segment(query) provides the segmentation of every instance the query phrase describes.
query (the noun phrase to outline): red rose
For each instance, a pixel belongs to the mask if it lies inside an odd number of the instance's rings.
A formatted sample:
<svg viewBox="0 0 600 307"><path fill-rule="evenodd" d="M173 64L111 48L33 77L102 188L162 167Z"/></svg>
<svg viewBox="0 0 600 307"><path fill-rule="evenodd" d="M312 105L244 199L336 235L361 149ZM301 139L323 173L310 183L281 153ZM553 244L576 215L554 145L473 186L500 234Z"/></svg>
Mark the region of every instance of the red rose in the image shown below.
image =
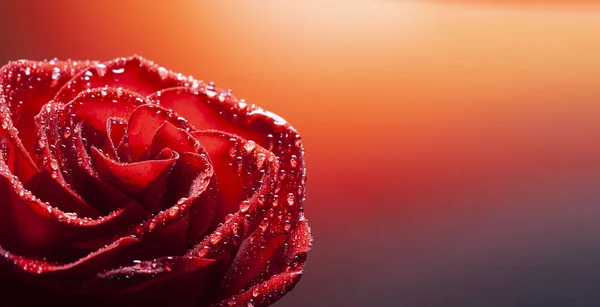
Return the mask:
<svg viewBox="0 0 600 307"><path fill-rule="evenodd" d="M304 198L305 170L302 145L298 133L280 117L205 83L174 73L135 55L106 62L19 61L10 63L0 70L0 115L3 119L0 143L0 270L3 282L2 303L55 305L119 305L134 306L138 303L165 306L264 306L274 302L294 287L300 277L311 243L311 235L301 207Z"/></svg>

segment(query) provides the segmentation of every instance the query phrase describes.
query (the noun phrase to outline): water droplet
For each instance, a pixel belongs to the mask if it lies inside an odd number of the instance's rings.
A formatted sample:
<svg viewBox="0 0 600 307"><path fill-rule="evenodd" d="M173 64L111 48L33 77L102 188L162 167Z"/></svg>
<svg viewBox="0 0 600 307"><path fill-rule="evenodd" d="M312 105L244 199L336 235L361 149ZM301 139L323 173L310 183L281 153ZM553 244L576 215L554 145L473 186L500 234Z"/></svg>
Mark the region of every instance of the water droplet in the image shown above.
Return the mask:
<svg viewBox="0 0 600 307"><path fill-rule="evenodd" d="M67 212L69 213L64 213L64 216L68 218L69 219L77 219L78 216L77 213L73 213Z"/></svg>
<svg viewBox="0 0 600 307"><path fill-rule="evenodd" d="M244 200L240 205L240 212L244 213L248 211L250 207L250 202L248 200Z"/></svg>
<svg viewBox="0 0 600 307"><path fill-rule="evenodd" d="M175 217L179 214L180 208L177 206L173 206L169 211L169 216L171 217Z"/></svg>
<svg viewBox="0 0 600 307"><path fill-rule="evenodd" d="M244 144L244 149L245 149L247 153L251 153L256 147L256 145L254 141L250 140Z"/></svg>
<svg viewBox="0 0 600 307"><path fill-rule="evenodd" d="M56 67L54 67L52 72L52 76L51 76L53 80L59 80L61 76L61 73L60 68Z"/></svg>
<svg viewBox="0 0 600 307"><path fill-rule="evenodd" d="M257 298L259 295L260 294L258 288L257 288L253 290L252 295L254 298Z"/></svg>
<svg viewBox="0 0 600 307"><path fill-rule="evenodd" d="M123 68L115 68L117 69L112 69L112 72L115 74L121 74L126 70Z"/></svg>
<svg viewBox="0 0 600 307"><path fill-rule="evenodd" d="M257 154L256 161L257 169L260 170L263 168L265 160L266 160L266 155L262 153L258 153L260 154Z"/></svg>
<svg viewBox="0 0 600 307"><path fill-rule="evenodd" d="M58 162L56 159L52 159L50 162L50 166L52 170L57 171L59 167Z"/></svg>
<svg viewBox="0 0 600 307"><path fill-rule="evenodd" d="M166 69L163 67L159 67L158 69L158 73L161 79L164 80L168 77L168 73L167 69Z"/></svg>
<svg viewBox="0 0 600 307"><path fill-rule="evenodd" d="M211 236L210 240L211 244L215 245L215 244L219 243L222 237L221 233L217 231L218 232L213 233Z"/></svg>
<svg viewBox="0 0 600 307"><path fill-rule="evenodd" d="M107 70L107 69L106 65L102 64L96 64L96 70L99 76L102 77L106 74Z"/></svg>
<svg viewBox="0 0 600 307"><path fill-rule="evenodd" d="M225 222L227 223L231 221L234 217L234 214L228 214L225 218Z"/></svg>
<svg viewBox="0 0 600 307"><path fill-rule="evenodd" d="M180 198L177 203L179 205L181 205L185 203L188 199L189 198L182 197L184 198Z"/></svg>
<svg viewBox="0 0 600 307"><path fill-rule="evenodd" d="M210 81L208 86L207 86L205 91L206 95L210 98L213 98L216 94L214 82Z"/></svg>
<svg viewBox="0 0 600 307"><path fill-rule="evenodd" d="M29 68L28 66L25 70L25 75L29 76L31 72L30 66Z"/></svg>
<svg viewBox="0 0 600 307"><path fill-rule="evenodd" d="M290 165L292 168L296 168L298 163L297 158L295 155L292 155L290 158Z"/></svg>
<svg viewBox="0 0 600 307"><path fill-rule="evenodd" d="M289 206L293 206L294 204L294 197L293 193L289 193L287 197L287 202Z"/></svg>

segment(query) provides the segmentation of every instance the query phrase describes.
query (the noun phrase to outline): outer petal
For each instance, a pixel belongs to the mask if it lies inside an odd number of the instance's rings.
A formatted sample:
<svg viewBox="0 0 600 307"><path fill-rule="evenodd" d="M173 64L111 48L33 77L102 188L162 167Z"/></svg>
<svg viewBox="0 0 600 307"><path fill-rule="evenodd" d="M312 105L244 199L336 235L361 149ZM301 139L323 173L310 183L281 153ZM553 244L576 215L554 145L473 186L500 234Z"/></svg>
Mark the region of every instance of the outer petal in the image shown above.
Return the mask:
<svg viewBox="0 0 600 307"><path fill-rule="evenodd" d="M91 63L87 62L71 62L53 61L39 62L21 60L23 61L12 62L0 69L0 118L3 122L2 129L16 149L17 155L15 167L10 169L25 182L36 172L37 159L33 154L35 139L35 133L34 116L38 114L42 106L51 100L59 89L64 84L76 73Z"/></svg>
<svg viewBox="0 0 600 307"><path fill-rule="evenodd" d="M147 95L166 88L177 86L182 86L190 82L185 77L173 73L139 56L136 55L128 58L118 58L114 60L89 66L86 70L80 72L64 85L56 95L55 100L64 102L68 102L78 94L88 89L107 86L112 87L122 87L143 95Z"/></svg>
<svg viewBox="0 0 600 307"><path fill-rule="evenodd" d="M141 301L163 306L206 306L214 299L219 277L223 272L228 259L224 258L217 260L201 258L177 257L178 256L161 258L150 261L139 262L135 264L108 271L98 275L88 287L96 291L106 292L130 299Z"/></svg>

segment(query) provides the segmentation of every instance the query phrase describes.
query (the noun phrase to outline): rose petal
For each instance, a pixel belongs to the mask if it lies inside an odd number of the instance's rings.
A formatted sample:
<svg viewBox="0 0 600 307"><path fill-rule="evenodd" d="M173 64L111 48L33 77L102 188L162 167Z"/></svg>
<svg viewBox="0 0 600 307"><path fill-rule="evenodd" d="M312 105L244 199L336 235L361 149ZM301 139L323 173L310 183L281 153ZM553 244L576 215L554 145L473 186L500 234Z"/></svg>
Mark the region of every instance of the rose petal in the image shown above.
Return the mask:
<svg viewBox="0 0 600 307"><path fill-rule="evenodd" d="M248 129L239 123L238 119L246 114L247 110L239 107L239 103L236 98L232 96L227 92L215 88L210 85L204 85L199 88L183 87L169 88L161 91L149 96L150 99L155 101L165 108L170 109L182 115L198 130L216 130L223 131L237 135L248 140L253 140L264 146L266 140L266 134L262 134L252 129Z"/></svg>
<svg viewBox="0 0 600 307"><path fill-rule="evenodd" d="M119 255L123 255L126 247L141 242L137 238L124 237L89 254L73 262L66 264L55 264L42 260L23 257L9 252L0 247L0 255L10 261L21 270L30 274L49 275L53 277L61 276L80 277L85 276L92 277L99 269L118 266L118 263L123 263L119 259ZM42 276L46 278L50 276Z"/></svg>
<svg viewBox="0 0 600 307"><path fill-rule="evenodd" d="M75 214L62 211L42 202L25 189L19 180L13 177L4 163L0 160L0 245L11 251L25 256L46 257L59 260L71 259L79 256L82 250L76 246L78 242L110 238L121 230L123 224L132 223L144 216L144 212L137 211L135 206L126 205L121 209L110 214L97 219L81 218Z"/></svg>
<svg viewBox="0 0 600 307"><path fill-rule="evenodd" d="M155 135L157 131L165 122L169 122L179 128L189 128L187 121L171 111L155 105L143 105L136 108L129 120L129 125L127 131L127 139L130 146L134 161L139 161L148 151Z"/></svg>
<svg viewBox="0 0 600 307"><path fill-rule="evenodd" d="M268 280L245 291L237 295L223 300L218 303L211 305L211 307L247 306L261 307L270 305L281 298L285 294L293 289L300 279L302 275L302 269L298 269L293 271L281 273L274 276Z"/></svg>
<svg viewBox="0 0 600 307"><path fill-rule="evenodd" d="M191 153L182 153L177 161L169 178L169 191L165 198L165 205L170 205L168 209L160 212L135 229L132 234L146 241L158 242L174 254L184 254L190 247L190 236L197 240L197 236L204 234L213 221L214 210L217 205L209 196L214 194L206 193L209 185L214 184L212 177L213 173L211 165L206 159L199 155ZM184 195L175 201L169 202L176 195Z"/></svg>
<svg viewBox="0 0 600 307"><path fill-rule="evenodd" d="M90 205L68 187L58 183L47 170L43 169L32 178L24 187L31 192L42 201L47 202L51 204L62 211L74 213L80 217L97 218L102 215L100 211Z"/></svg>
<svg viewBox="0 0 600 307"><path fill-rule="evenodd" d="M49 61L45 62L23 61L12 62L0 69L0 117L3 121L2 128L14 145L19 155L16 159L17 167L11 170L24 181L29 179L36 171L37 158L33 155L36 134L35 133L34 116L38 114L42 106L52 99L57 91L76 73L87 66L91 62L77 62Z"/></svg>
<svg viewBox="0 0 600 307"><path fill-rule="evenodd" d="M233 300L240 304L255 303L255 306L263 306L274 301L287 292L291 290L300 277L310 249L312 244L312 239L309 226L302 216L294 227L289 228L288 234L272 236L261 231L257 231L248 239L242 245L225 276L225 281L221 289L221 297L226 298L234 296L226 302ZM287 244L282 244L285 239Z"/></svg>
<svg viewBox="0 0 600 307"><path fill-rule="evenodd" d="M92 204L95 208L104 213L111 212L120 208L129 203L137 204L143 212L145 209L120 191L103 181L98 175L93 165L92 160L88 154L82 141L81 132L82 122L74 128L72 141L75 142L67 146L68 152L67 160L71 185L73 189L81 195L88 203Z"/></svg>
<svg viewBox="0 0 600 307"><path fill-rule="evenodd" d="M177 153L170 150L163 150L163 157L158 157L158 160L151 160L133 163L119 163L105 156L94 147L92 149L92 156L96 170L101 180L119 189L124 193L137 200L150 212L155 212L160 210L162 195L167 191L167 179L175 163L179 157ZM170 156L166 156L166 152L170 152Z"/></svg>
<svg viewBox="0 0 600 307"><path fill-rule="evenodd" d="M104 272L98 275L87 287L93 291L116 294L122 297L139 301L150 302L154 305L195 305L204 306L214 299L219 277L222 273L228 258L222 258L218 260L199 258L180 257L175 256L171 257L164 257L150 261L142 261L132 265Z"/></svg>
<svg viewBox="0 0 600 307"><path fill-rule="evenodd" d="M126 132L127 126L127 121L121 118L112 117L107 120L106 127L106 132L107 136L103 150L104 152L108 153L110 158L115 160L121 162L120 157L117 151L117 147L123 139Z"/></svg>
<svg viewBox="0 0 600 307"><path fill-rule="evenodd" d="M165 198L167 203L174 203L177 198L177 203L188 201L190 205L189 214L184 237L186 238L186 251L191 246L195 245L211 226L216 226L216 223L220 222L215 216L219 205L216 187L216 182L214 179L214 170L207 158L201 155L193 153L182 153L180 158L177 162L169 179L169 185L168 192Z"/></svg>
<svg viewBox="0 0 600 307"><path fill-rule="evenodd" d="M128 118L138 106L147 103L146 99L142 96L136 93L127 90L111 88L97 88L92 90L83 92L78 95L68 104L64 106L65 112L76 115L79 119L85 122L89 126L101 132L105 132L107 121L111 118Z"/></svg>
<svg viewBox="0 0 600 307"><path fill-rule="evenodd" d="M237 211L243 201L250 199L259 186L267 171L272 171L272 166L274 162L274 158L265 150L251 141L247 141L234 135L215 131L197 131L190 134L198 140L204 149L208 154L214 168L218 188L221 199L221 206L226 214Z"/></svg>
<svg viewBox="0 0 600 307"><path fill-rule="evenodd" d="M194 153L201 149L200 143L187 132L183 129L178 128L174 125L168 122L164 122L156 132L154 136L147 152L147 157L152 158L153 157L164 148L169 148L180 153L190 152Z"/></svg>
<svg viewBox="0 0 600 307"><path fill-rule="evenodd" d="M186 78L177 75L172 72L160 67L149 61L139 56L135 55L128 58L118 58L114 60L89 66L84 70L80 72L64 85L56 95L55 100L64 102L68 102L81 92L87 89L107 86L116 88L121 87L143 95L148 95L162 89L177 86L182 86L187 82Z"/></svg>

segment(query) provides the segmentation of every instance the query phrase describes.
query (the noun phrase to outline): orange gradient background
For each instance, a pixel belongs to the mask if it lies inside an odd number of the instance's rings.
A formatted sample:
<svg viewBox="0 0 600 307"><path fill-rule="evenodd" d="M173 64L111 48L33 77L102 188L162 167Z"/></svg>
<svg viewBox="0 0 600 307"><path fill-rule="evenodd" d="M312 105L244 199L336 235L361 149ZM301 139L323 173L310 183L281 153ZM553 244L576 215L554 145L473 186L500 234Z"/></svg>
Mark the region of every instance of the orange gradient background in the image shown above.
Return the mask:
<svg viewBox="0 0 600 307"><path fill-rule="evenodd" d="M591 1L367 1L145 1L36 1L0 2L0 60L59 58L108 60L137 53L175 71L234 90L234 94L284 117L299 130L305 143L308 174L306 212L316 240L303 277L297 288L274 306L600 306L600 146L600 7Z"/></svg>

